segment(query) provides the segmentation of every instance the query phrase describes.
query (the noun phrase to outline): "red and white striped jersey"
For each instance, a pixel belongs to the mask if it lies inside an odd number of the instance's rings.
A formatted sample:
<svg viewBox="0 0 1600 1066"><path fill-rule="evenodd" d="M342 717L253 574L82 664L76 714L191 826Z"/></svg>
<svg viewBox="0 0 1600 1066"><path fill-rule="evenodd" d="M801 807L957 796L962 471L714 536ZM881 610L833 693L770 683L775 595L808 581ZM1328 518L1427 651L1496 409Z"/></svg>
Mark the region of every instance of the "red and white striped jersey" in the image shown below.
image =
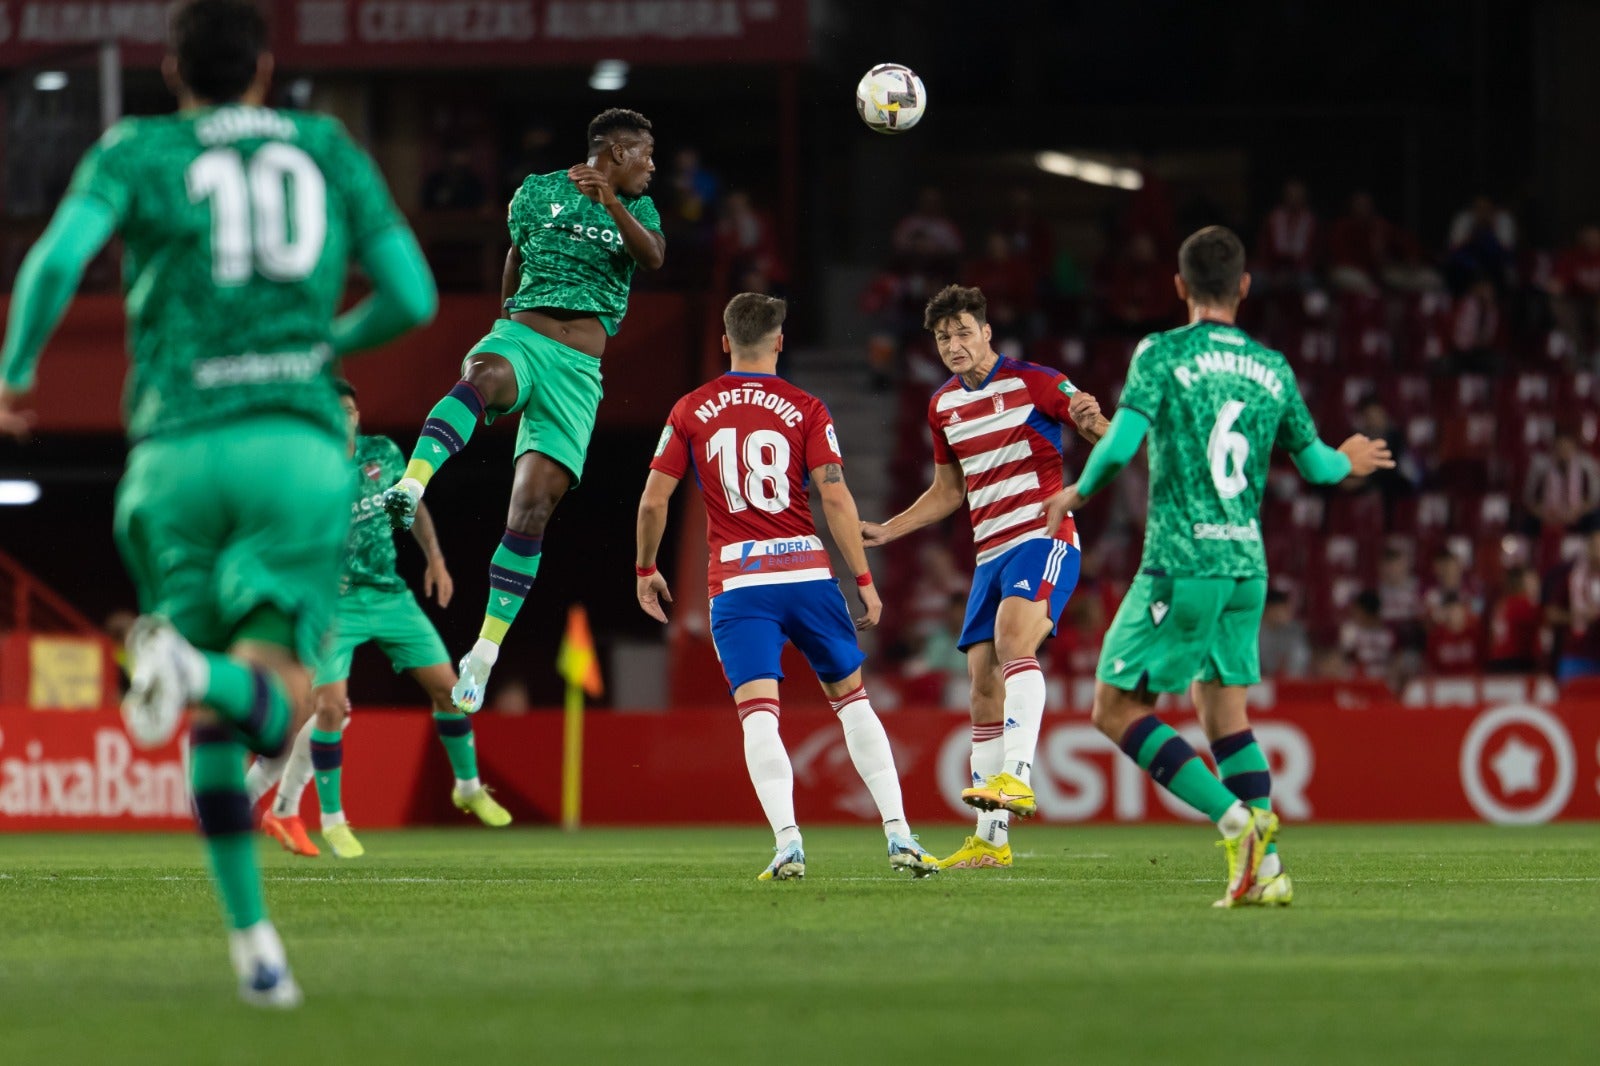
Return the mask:
<svg viewBox="0 0 1600 1066"><path fill-rule="evenodd" d="M746 586L790 583L833 578L827 552L816 531L809 504L809 471L842 461L832 419L822 401L774 375L729 372L685 396L673 407L650 468L681 480L692 466L707 510L710 596Z"/></svg>
<svg viewBox="0 0 1600 1066"><path fill-rule="evenodd" d="M958 375L953 377L932 396L928 412L936 464L959 463L965 478L978 564L986 563L1022 543L1046 536L1044 501L1062 489L1063 424L1070 425L1069 404L1077 390L1062 373L1032 363L1001 357L979 389L968 388ZM1055 537L1080 547L1073 517L1066 517Z"/></svg>

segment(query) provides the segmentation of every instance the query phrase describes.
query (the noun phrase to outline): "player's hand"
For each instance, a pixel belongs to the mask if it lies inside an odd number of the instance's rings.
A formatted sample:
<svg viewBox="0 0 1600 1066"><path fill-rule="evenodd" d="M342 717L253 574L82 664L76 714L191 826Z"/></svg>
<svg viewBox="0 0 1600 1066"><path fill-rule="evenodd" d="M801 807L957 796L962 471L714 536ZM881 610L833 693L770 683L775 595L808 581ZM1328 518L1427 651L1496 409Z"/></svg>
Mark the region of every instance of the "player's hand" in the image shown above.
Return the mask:
<svg viewBox="0 0 1600 1066"><path fill-rule="evenodd" d="M1338 450L1351 461L1351 477L1365 477L1380 469L1393 469L1396 465L1385 440L1381 439L1373 440L1361 434L1355 434L1342 443Z"/></svg>
<svg viewBox="0 0 1600 1066"><path fill-rule="evenodd" d="M1053 537L1068 514L1081 508L1086 501L1078 493L1076 483L1050 497L1045 504L1047 522L1046 531L1048 536Z"/></svg>
<svg viewBox="0 0 1600 1066"><path fill-rule="evenodd" d="M1074 394L1069 402L1069 414L1075 425L1082 429L1092 428L1103 413L1097 400L1092 394L1080 391Z"/></svg>
<svg viewBox="0 0 1600 1066"><path fill-rule="evenodd" d="M893 539L889 534L888 526L884 523L875 523L863 521L861 525L861 531L864 547L877 547L885 545Z"/></svg>
<svg viewBox="0 0 1600 1066"><path fill-rule="evenodd" d="M662 604L674 602L669 587L663 576L658 571L646 577L638 577L636 591L639 604L646 614L660 622L666 623L668 619Z"/></svg>
<svg viewBox="0 0 1600 1066"><path fill-rule="evenodd" d="M0 384L0 436L10 437L20 442L27 442L31 437L36 418L33 412L16 410L16 406L25 399L27 393Z"/></svg>
<svg viewBox="0 0 1600 1066"><path fill-rule="evenodd" d="M882 611L882 602L874 584L870 583L868 585L859 587L858 592L864 611L863 615L855 619L855 627L857 631L863 631L875 627L880 622Z"/></svg>
<svg viewBox="0 0 1600 1066"><path fill-rule="evenodd" d="M584 195L603 206L608 206L617 202L616 194L611 184L597 168L587 163L569 168L568 177Z"/></svg>
<svg viewBox="0 0 1600 1066"><path fill-rule="evenodd" d="M442 608L448 607L453 595L454 587L453 580L442 556L437 556L428 562L424 578L424 597L434 596L438 605Z"/></svg>

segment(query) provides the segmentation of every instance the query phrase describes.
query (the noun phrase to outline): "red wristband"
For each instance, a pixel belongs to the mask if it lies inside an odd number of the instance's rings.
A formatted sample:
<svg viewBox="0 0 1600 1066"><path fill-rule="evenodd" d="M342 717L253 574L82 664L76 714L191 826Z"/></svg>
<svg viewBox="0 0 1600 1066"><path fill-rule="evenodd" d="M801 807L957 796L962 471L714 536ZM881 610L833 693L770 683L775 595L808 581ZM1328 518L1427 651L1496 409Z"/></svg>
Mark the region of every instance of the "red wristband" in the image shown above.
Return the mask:
<svg viewBox="0 0 1600 1066"><path fill-rule="evenodd" d="M657 573L657 568L653 565L647 568L635 567L636 576L642 578L648 577Z"/></svg>
<svg viewBox="0 0 1600 1066"><path fill-rule="evenodd" d="M855 580L859 587L866 587L874 583L870 571L856 576Z"/></svg>

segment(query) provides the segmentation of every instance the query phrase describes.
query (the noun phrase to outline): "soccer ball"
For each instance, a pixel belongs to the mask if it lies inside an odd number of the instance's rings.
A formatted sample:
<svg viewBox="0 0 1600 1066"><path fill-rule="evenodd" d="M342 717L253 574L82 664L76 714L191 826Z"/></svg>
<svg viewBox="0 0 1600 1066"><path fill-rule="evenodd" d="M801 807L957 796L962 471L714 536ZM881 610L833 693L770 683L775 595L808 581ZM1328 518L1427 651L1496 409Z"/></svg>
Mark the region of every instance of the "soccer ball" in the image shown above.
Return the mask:
<svg viewBox="0 0 1600 1066"><path fill-rule="evenodd" d="M908 67L891 62L875 66L862 77L856 89L856 104L859 115L869 128L879 133L892 134L903 132L915 126L924 115L927 99L923 81Z"/></svg>

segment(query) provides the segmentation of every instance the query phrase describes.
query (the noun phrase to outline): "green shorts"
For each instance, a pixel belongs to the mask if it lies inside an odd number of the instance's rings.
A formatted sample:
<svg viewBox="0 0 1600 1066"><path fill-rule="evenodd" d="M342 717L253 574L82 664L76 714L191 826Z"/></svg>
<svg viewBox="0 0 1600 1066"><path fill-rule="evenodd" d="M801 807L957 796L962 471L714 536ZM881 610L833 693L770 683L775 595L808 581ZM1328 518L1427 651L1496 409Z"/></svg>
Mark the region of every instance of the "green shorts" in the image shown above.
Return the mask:
<svg viewBox="0 0 1600 1066"><path fill-rule="evenodd" d="M139 442L131 451L115 499L114 528L116 543L138 591L141 611L165 615L185 638L202 649L224 651L234 642L240 622L265 605L279 609L293 623L295 652L305 664L318 661L333 613L350 516L351 471L345 442L299 418L274 414Z"/></svg>
<svg viewBox="0 0 1600 1066"><path fill-rule="evenodd" d="M449 655L436 629L409 589L387 590L357 585L339 597L329 650L317 667L314 683L319 686L347 679L355 648L369 641L376 642L396 672L448 663Z"/></svg>
<svg viewBox="0 0 1600 1066"><path fill-rule="evenodd" d="M1184 692L1193 680L1216 681L1229 686L1251 685L1259 681L1259 634L1267 587L1266 578L1181 578L1142 573L1137 576L1119 608L1104 641L1096 675L1099 680L1125 691L1136 691L1143 685L1148 692Z"/></svg>
<svg viewBox="0 0 1600 1066"><path fill-rule="evenodd" d="M518 388L516 403L507 413L521 413L514 459L533 450L560 464L571 473L574 488L579 483L602 395L602 380L600 360L569 347L511 319L499 319L485 337L467 355L498 354L512 365ZM485 411L485 422L492 422L496 415Z"/></svg>

